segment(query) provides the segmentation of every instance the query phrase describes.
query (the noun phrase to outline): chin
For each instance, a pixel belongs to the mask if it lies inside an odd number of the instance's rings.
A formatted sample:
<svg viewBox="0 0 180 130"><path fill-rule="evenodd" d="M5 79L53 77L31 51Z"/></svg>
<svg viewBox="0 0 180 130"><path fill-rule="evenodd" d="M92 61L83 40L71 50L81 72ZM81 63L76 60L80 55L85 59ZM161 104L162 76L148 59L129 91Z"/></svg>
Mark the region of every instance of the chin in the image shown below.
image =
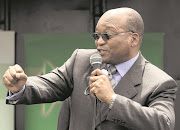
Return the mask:
<svg viewBox="0 0 180 130"><path fill-rule="evenodd" d="M105 63L107 63L107 59L102 57L102 61Z"/></svg>
<svg viewBox="0 0 180 130"><path fill-rule="evenodd" d="M111 64L111 62L108 58L104 58L102 57L103 62L109 64Z"/></svg>

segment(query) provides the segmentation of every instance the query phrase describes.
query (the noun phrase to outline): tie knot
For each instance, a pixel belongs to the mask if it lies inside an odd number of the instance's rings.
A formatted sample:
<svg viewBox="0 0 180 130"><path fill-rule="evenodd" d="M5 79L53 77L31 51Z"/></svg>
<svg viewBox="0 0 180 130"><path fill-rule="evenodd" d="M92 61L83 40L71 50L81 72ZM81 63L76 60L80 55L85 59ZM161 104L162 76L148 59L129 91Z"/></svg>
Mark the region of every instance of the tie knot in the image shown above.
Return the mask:
<svg viewBox="0 0 180 130"><path fill-rule="evenodd" d="M113 65L112 64L109 68L109 72L110 71L112 75L116 73L117 71L116 67Z"/></svg>

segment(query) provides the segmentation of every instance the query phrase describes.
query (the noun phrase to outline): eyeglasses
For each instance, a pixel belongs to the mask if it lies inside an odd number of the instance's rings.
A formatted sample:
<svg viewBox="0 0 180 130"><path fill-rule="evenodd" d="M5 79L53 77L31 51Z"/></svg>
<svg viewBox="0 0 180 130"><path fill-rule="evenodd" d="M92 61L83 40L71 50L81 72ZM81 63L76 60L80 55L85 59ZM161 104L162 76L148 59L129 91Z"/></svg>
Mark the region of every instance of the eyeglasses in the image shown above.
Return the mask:
<svg viewBox="0 0 180 130"><path fill-rule="evenodd" d="M134 33L134 31L130 30L129 31L121 32L113 34L104 33L104 34L93 33L93 37L96 41L97 40L100 38L100 35L104 41L105 41L109 40L111 36L118 35L122 33L126 33L130 32Z"/></svg>

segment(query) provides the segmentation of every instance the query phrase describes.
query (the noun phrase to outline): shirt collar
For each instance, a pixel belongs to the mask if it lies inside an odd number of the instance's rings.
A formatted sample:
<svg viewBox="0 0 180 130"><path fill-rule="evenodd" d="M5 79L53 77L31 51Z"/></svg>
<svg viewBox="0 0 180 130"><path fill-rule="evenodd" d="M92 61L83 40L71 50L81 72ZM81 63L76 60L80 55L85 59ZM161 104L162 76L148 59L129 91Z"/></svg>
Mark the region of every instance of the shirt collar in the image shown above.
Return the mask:
<svg viewBox="0 0 180 130"><path fill-rule="evenodd" d="M115 65L116 68L119 73L122 77L125 75L135 62L137 59L139 55L139 51L138 54L133 58L125 62Z"/></svg>

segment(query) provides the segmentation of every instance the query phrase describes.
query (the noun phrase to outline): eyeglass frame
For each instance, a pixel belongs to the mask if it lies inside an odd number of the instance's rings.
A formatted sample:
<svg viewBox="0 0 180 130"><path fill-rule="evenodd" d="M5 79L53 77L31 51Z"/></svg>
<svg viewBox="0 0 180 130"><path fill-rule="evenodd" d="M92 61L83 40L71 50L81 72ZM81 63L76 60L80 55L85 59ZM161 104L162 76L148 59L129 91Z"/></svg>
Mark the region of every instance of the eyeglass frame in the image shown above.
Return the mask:
<svg viewBox="0 0 180 130"><path fill-rule="evenodd" d="M134 31L130 30L122 32L111 34L107 33L101 34L97 33L93 33L92 35L95 41L96 40L96 41L99 40L99 39L101 35L102 39L105 41L108 41L109 40L111 36L118 35L124 33L128 33L129 32L136 33ZM94 34L95 35L99 36L99 38L97 39L95 38ZM108 36L108 38L103 38L106 37L107 37ZM105 36L106 34L107 36Z"/></svg>

